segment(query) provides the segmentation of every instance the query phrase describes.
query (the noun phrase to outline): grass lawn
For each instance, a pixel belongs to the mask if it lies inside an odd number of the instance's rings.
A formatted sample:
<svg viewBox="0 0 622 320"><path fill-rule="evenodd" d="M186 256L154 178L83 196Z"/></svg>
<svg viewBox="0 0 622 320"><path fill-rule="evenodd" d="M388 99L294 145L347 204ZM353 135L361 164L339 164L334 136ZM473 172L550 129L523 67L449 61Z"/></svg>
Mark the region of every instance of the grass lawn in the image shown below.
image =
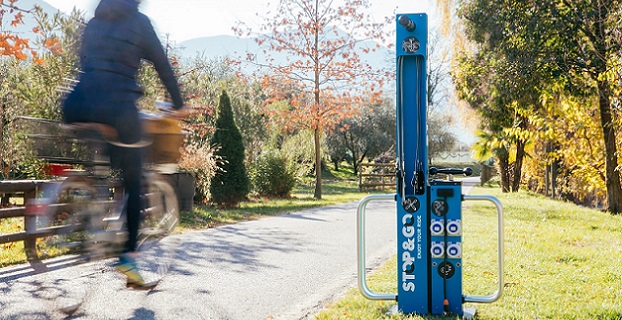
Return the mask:
<svg viewBox="0 0 622 320"><path fill-rule="evenodd" d="M490 194L500 198L505 210L505 287L503 297L493 304L472 304L477 310L476 319L622 319L622 216L616 216L524 192L516 194L501 194L498 189L476 188L471 194ZM465 202L463 208L463 236L464 294L471 296L492 294L496 286L496 212L491 204L484 202ZM356 289L351 289L345 296L318 315L316 319L451 319L456 317L425 317L402 315L387 316L386 313L395 302L382 302L366 300ZM368 276L368 283L373 292L396 293L396 258Z"/></svg>
<svg viewBox="0 0 622 320"><path fill-rule="evenodd" d="M15 242L3 244L0 244L0 268L6 266L26 262L26 257L23 242L21 241L19 242ZM0 219L0 234L9 234L22 231L24 230L24 218L10 218L8 219Z"/></svg>

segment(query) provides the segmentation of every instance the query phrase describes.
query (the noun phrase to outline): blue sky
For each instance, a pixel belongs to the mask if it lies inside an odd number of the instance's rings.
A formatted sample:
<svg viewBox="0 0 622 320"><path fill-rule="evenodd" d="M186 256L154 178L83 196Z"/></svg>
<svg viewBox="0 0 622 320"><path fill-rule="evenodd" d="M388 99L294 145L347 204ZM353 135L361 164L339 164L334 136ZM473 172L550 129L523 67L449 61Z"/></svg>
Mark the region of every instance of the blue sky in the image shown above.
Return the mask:
<svg viewBox="0 0 622 320"><path fill-rule="evenodd" d="M233 35L232 27L236 21L244 20L251 26L258 26L263 19L259 18L270 9L274 9L279 0L180 0L173 1L167 0L142 0L141 10L150 17L153 23L160 34L169 34L172 40L179 42L198 37L218 35ZM392 16L394 11L398 13L404 13L427 12L432 18L435 10L431 0L369 0L372 6L373 15L380 21L383 16ZM62 11L69 12L74 6L91 14L99 1L95 0L43 0Z"/></svg>

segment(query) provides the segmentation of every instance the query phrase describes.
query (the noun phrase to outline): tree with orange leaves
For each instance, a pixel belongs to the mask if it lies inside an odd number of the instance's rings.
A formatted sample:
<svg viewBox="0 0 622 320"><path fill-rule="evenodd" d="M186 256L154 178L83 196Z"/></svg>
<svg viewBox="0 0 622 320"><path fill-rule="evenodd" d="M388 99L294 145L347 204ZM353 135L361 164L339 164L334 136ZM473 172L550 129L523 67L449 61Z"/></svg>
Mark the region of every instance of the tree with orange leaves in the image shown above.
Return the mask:
<svg viewBox="0 0 622 320"><path fill-rule="evenodd" d="M13 57L18 60L23 60L27 58L29 53L35 58L38 63L41 63L41 60L37 59L37 52L29 45L29 39L24 38L16 33L6 29L4 21L8 18L10 21L8 28L14 28L23 23L24 14L32 14L37 7L28 9L20 7L17 4L18 0L0 0L0 19L2 28L0 31L0 56L6 56ZM34 33L38 33L35 27Z"/></svg>
<svg viewBox="0 0 622 320"><path fill-rule="evenodd" d="M356 114L357 108L365 102L373 101L379 99L382 86L389 74L376 66L372 66L361 59L360 53L378 50L380 45L368 47L362 45L365 41L374 40L384 41L388 34L383 31L389 19L376 24L369 14L370 4L368 0L345 0L339 4L332 1L320 0L281 0L275 14L267 14L256 40L266 57L262 62L253 54L247 55L247 61L258 67L263 74L263 84L269 95L268 103L286 99L291 107L271 115L280 120L286 129L311 129L314 133L316 183L314 197L320 200L322 195L321 182L321 138L325 130L331 130L343 119ZM248 27L233 28L240 35L252 35L253 33ZM276 55L286 55L285 63L277 63Z"/></svg>

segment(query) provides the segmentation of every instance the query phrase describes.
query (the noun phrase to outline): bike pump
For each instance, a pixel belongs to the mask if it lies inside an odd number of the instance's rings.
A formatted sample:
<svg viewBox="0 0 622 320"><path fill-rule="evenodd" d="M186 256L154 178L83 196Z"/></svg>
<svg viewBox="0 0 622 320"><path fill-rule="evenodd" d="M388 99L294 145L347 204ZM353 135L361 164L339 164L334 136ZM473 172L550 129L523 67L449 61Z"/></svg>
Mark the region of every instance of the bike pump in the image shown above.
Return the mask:
<svg viewBox="0 0 622 320"><path fill-rule="evenodd" d="M397 300L397 311L409 314L433 315L452 314L468 317L474 316L475 311L471 308L465 308L463 303L491 303L499 299L503 290L503 210L498 199L491 196L476 196L462 195L462 185L461 181L431 180L430 176L440 173L450 175L471 173L472 169L437 169L428 167L427 122L427 41L428 23L426 14L401 14L396 17L396 80L396 178L396 193L388 195L371 195L361 200L357 210L358 282L360 291L366 298L374 300ZM466 200L482 200L491 202L496 206L498 217L498 287L493 294L486 296L470 296L463 294L462 229L461 203ZM366 284L365 242L365 210L370 201L396 201L397 209L397 282L398 292L394 294L373 293Z"/></svg>

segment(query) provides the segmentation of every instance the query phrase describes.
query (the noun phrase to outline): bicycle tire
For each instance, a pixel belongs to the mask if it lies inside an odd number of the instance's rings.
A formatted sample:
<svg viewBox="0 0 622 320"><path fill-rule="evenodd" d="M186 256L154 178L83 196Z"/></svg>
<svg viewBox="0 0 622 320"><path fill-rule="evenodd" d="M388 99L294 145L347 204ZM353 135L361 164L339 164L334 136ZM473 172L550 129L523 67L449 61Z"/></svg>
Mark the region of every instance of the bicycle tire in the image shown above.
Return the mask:
<svg viewBox="0 0 622 320"><path fill-rule="evenodd" d="M96 199L96 191L87 182L70 178L59 183L52 185L52 191L43 196L45 196L55 200L48 207L46 213L37 219L37 230L44 232L50 232L54 234L42 237L37 239L36 248L37 257L42 260L68 254L81 254L86 251L85 242L89 237L90 220L94 209L93 205Z"/></svg>
<svg viewBox="0 0 622 320"><path fill-rule="evenodd" d="M55 312L59 311L66 315L78 309L87 296L90 287L91 275L99 273L98 266L89 263L91 248L89 244L92 240L93 221L99 209L99 195L89 179L81 176L73 176L65 179L46 184L37 203L43 205L45 211L37 217L37 231L46 235L37 239L35 250L36 257L49 268L50 275L41 282L39 292L50 302L50 306ZM64 268L71 265L73 268Z"/></svg>
<svg viewBox="0 0 622 320"><path fill-rule="evenodd" d="M139 237L147 237L155 235L160 236L166 236L172 232L179 222L179 208L176 193L168 181L156 174L150 174L145 177L146 182L144 208L142 214L141 230L139 232Z"/></svg>
<svg viewBox="0 0 622 320"><path fill-rule="evenodd" d="M145 206L142 213L141 229L139 230L137 250L139 254L136 260L139 269L147 282L160 281L169 270L174 259L176 244L175 240L167 236L171 234L179 222L179 212L177 198L174 190L167 180L156 174L147 174L144 180L145 182L144 202Z"/></svg>

